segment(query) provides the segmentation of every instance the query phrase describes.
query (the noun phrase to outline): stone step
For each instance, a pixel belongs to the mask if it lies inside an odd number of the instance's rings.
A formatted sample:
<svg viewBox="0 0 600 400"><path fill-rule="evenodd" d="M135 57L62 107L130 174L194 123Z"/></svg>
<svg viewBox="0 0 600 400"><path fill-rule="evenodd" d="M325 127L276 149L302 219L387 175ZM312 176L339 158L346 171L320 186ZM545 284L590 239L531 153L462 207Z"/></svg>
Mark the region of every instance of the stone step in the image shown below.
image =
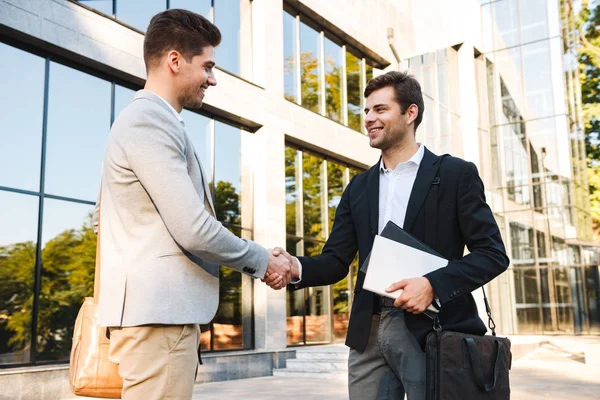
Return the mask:
<svg viewBox="0 0 600 400"><path fill-rule="evenodd" d="M334 351L326 352L306 351L296 350L296 359L308 360L343 361L347 361L349 356L348 351L342 352L332 352Z"/></svg>
<svg viewBox="0 0 600 400"><path fill-rule="evenodd" d="M347 371L314 372L308 372L292 371L286 368L287 369L273 369L273 376L278 377L303 378L328 379L343 380L347 380Z"/></svg>
<svg viewBox="0 0 600 400"><path fill-rule="evenodd" d="M291 371L310 372L317 372L340 371L347 371L347 361L335 361L331 360L327 361L323 360L315 361L317 360L301 359L287 359L286 362L287 369Z"/></svg>

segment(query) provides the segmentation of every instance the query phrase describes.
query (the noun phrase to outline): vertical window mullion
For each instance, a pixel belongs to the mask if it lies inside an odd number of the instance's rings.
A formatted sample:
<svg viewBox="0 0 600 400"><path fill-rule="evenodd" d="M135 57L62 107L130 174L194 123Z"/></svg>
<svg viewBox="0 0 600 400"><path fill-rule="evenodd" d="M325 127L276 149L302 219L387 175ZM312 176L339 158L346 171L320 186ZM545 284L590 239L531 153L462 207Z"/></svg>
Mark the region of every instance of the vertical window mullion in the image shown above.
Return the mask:
<svg viewBox="0 0 600 400"><path fill-rule="evenodd" d="M31 329L31 346L30 361L35 365L37 357L37 323L39 307L39 297L41 290L42 249L42 231L44 203L45 179L46 146L47 138L48 109L49 93L49 87L50 59L46 57L45 68L43 115L41 157L40 182L39 191L40 189L39 203L38 226L36 252L35 273L35 278L34 282Z"/></svg>
<svg viewBox="0 0 600 400"><path fill-rule="evenodd" d="M362 57L361 61L360 74L360 92L361 106L361 110L364 110L365 106L365 100L363 95L366 85L366 59ZM365 126L365 117L364 112L360 112L361 120L361 131L363 134L367 134Z"/></svg>
<svg viewBox="0 0 600 400"><path fill-rule="evenodd" d="M216 124L214 119L210 119L209 140L210 161L211 169L208 183L212 198L215 199L215 177L216 161L215 138L215 128Z"/></svg>
<svg viewBox="0 0 600 400"><path fill-rule="evenodd" d="M319 76L320 86L319 90L320 94L319 101L319 113L324 116L326 116L326 95L325 80L324 41L324 32L320 30L319 51L319 62L318 60L319 68Z"/></svg>
<svg viewBox="0 0 600 400"><path fill-rule="evenodd" d="M295 19L296 23L295 24L295 40L296 42L294 46L295 51L294 58L296 77L296 103L300 105L302 104L301 69L302 68L301 63L300 38L300 17L298 14Z"/></svg>
<svg viewBox="0 0 600 400"><path fill-rule="evenodd" d="M296 183L296 193L297 191L296 200L296 236L302 239L297 243L296 252L297 255L300 256L304 255L304 227L303 204L303 170L302 153L299 149L296 153L296 177L295 175Z"/></svg>
<svg viewBox="0 0 600 400"><path fill-rule="evenodd" d="M346 45L342 45L342 52L343 55L342 60L342 64L341 66L342 70L341 75L342 73L341 90L341 102L340 106L341 110L340 109L341 115L341 121L343 125L348 126L348 101L347 82L347 78L346 51L347 53Z"/></svg>

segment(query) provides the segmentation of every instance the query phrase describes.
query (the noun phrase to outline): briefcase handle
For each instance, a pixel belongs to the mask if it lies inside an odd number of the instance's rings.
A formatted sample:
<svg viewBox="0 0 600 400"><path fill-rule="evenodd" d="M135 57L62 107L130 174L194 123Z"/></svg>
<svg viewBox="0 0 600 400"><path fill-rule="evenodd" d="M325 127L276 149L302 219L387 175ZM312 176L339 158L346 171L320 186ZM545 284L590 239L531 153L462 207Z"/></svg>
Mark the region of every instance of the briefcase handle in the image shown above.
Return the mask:
<svg viewBox="0 0 600 400"><path fill-rule="evenodd" d="M468 353L471 363L471 368L474 374L476 384L481 391L490 392L495 388L497 380L498 374L504 362L504 357L502 357L504 344L500 340L495 340L497 347L497 352L494 367L493 383L484 383L483 371L480 356L473 338L463 338L463 340L467 345Z"/></svg>

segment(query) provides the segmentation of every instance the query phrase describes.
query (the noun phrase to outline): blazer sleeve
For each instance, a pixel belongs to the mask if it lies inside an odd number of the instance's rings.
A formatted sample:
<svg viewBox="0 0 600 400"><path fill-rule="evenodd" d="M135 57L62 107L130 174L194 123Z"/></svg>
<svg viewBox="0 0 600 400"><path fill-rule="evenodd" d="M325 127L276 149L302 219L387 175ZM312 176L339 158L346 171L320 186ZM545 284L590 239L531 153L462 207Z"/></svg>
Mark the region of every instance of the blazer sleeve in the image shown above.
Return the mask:
<svg viewBox="0 0 600 400"><path fill-rule="evenodd" d="M126 157L130 167L148 194L172 237L178 245L186 251L209 262L226 266L258 278L263 278L267 269L268 253L266 249L251 241L239 238L233 234L214 218L206 208L204 200L197 191L188 172L184 138L182 134L170 119L160 118L137 120L130 123L124 144Z"/></svg>
<svg viewBox="0 0 600 400"><path fill-rule="evenodd" d="M343 279L348 275L349 267L354 259L357 251L357 238L349 200L351 188L355 178L353 178L344 191L341 199L336 211L333 227L329 237L323 249L321 254L313 257L297 257L302 265L302 274L301 281L297 284L291 286L292 289L300 289L306 287L319 286L333 284Z"/></svg>
<svg viewBox="0 0 600 400"><path fill-rule="evenodd" d="M506 270L509 263L499 229L490 208L485 199L484 188L475 165L470 163L463 163L457 196L458 223L462 238L470 253L459 260L450 261L447 266L425 275L429 280L442 305L447 302L459 296L471 292L487 283Z"/></svg>

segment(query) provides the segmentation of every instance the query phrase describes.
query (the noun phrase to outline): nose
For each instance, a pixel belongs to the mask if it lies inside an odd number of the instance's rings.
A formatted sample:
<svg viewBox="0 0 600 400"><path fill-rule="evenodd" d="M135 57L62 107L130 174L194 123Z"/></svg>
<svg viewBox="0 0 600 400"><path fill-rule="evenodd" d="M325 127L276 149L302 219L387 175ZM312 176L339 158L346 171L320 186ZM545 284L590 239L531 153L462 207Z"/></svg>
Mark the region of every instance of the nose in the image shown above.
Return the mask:
<svg viewBox="0 0 600 400"><path fill-rule="evenodd" d="M374 113L370 110L370 111L366 113L365 118L365 127L367 127L371 124L376 121L376 118Z"/></svg>
<svg viewBox="0 0 600 400"><path fill-rule="evenodd" d="M216 77L215 77L213 72L211 70L210 76L209 74L208 80L207 82L209 86L216 86L217 84L217 82Z"/></svg>

